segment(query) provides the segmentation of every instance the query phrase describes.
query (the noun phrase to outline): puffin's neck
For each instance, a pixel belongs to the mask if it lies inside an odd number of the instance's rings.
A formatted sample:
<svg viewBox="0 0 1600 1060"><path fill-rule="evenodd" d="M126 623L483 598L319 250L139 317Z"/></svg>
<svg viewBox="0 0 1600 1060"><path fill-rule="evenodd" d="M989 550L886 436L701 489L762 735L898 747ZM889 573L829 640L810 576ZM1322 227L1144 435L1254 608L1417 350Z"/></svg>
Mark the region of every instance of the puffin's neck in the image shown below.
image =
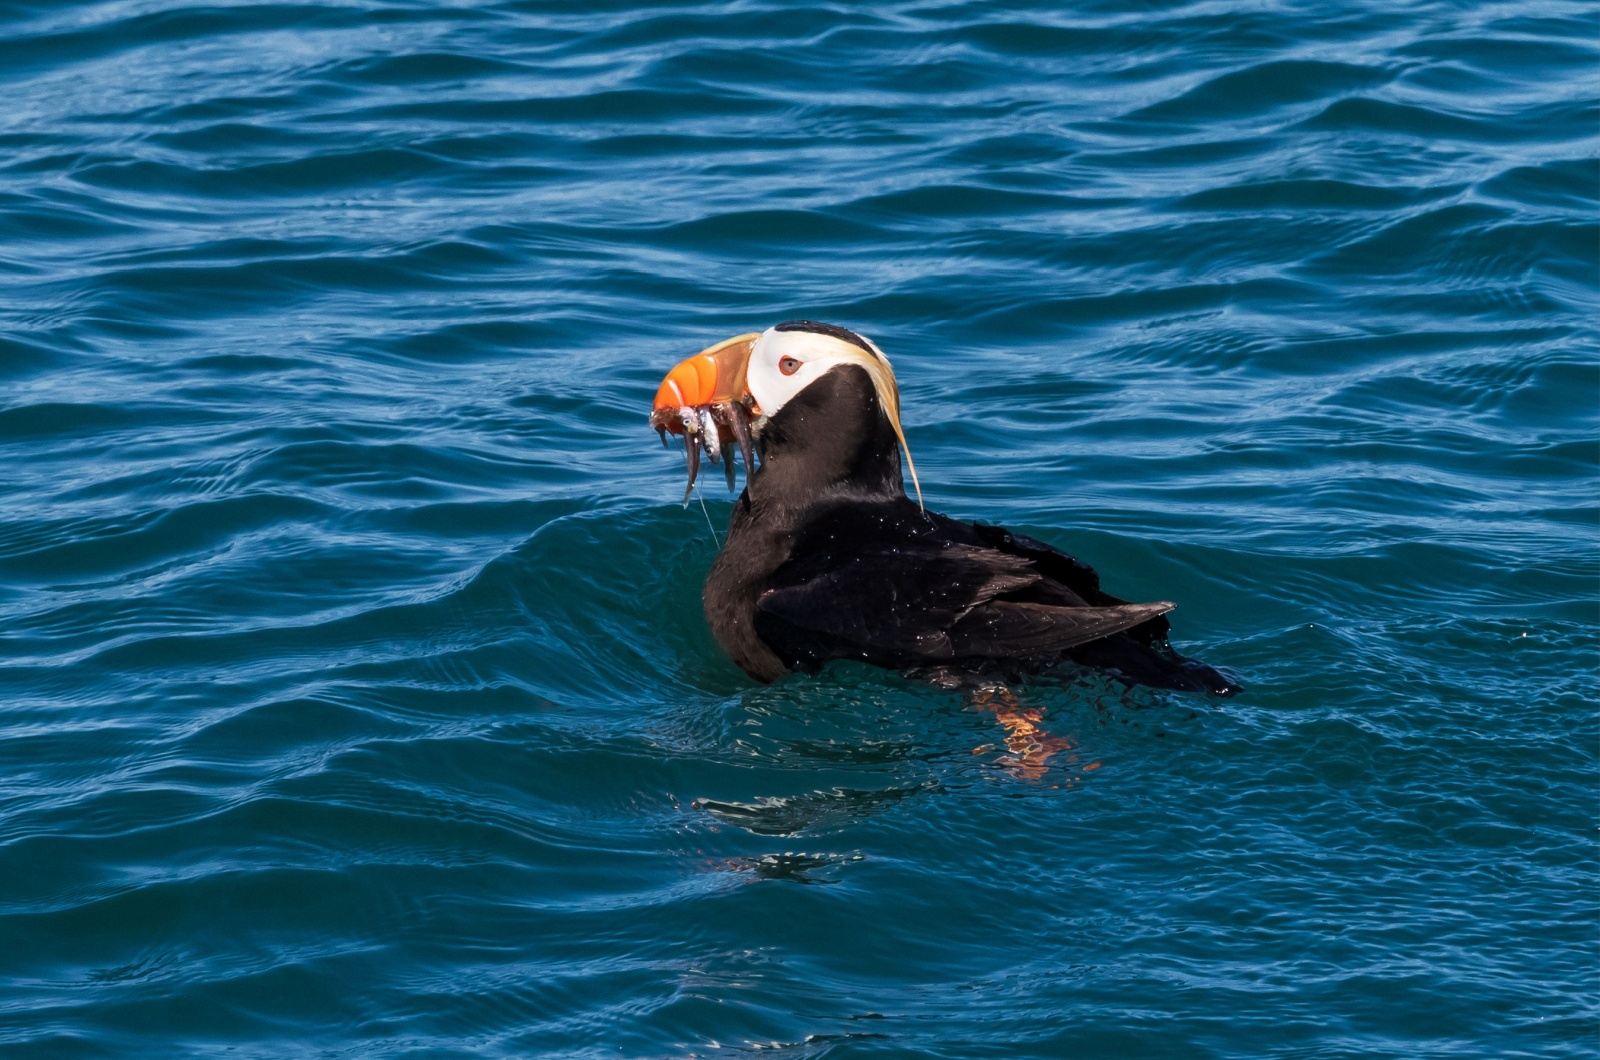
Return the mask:
<svg viewBox="0 0 1600 1060"><path fill-rule="evenodd" d="M794 397L764 423L760 433L761 466L748 485L751 502L759 507L801 509L819 501L847 496L865 498L901 498L905 496L896 435L883 410L870 376L860 367L845 364L830 371Z"/></svg>

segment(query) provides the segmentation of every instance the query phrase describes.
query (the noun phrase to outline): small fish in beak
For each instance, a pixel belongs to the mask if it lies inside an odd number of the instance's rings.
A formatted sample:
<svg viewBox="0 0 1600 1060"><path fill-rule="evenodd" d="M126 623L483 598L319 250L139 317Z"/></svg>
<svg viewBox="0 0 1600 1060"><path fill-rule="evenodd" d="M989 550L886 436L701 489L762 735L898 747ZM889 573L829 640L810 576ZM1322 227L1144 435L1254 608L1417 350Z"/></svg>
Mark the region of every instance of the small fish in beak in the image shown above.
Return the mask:
<svg viewBox="0 0 1600 1060"><path fill-rule="evenodd" d="M702 442L714 466L719 462L722 448L722 444L716 421L711 408L707 407L699 410L700 432L702 436Z"/></svg>
<svg viewBox="0 0 1600 1060"><path fill-rule="evenodd" d="M721 342L675 366L658 389L649 423L665 440L668 433L684 436L688 470L688 481L683 502L687 507L698 476L702 449L713 464L723 465L730 492L736 485L732 456L735 446L743 457L747 478L756 468L753 440L750 425L754 402L743 380L749 356L758 334L752 333Z"/></svg>

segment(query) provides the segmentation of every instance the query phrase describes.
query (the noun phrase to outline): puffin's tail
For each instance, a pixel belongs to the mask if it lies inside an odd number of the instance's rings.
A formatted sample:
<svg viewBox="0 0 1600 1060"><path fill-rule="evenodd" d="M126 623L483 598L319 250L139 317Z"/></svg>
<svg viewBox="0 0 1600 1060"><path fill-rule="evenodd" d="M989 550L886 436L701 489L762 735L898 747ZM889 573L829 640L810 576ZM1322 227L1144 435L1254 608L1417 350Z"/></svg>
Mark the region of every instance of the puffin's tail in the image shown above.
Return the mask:
<svg viewBox="0 0 1600 1060"><path fill-rule="evenodd" d="M1068 654L1076 662L1102 670L1127 683L1179 691L1205 693L1225 698L1241 692L1241 686L1216 669L1177 653L1164 638L1145 643L1125 634L1118 634L1072 649Z"/></svg>

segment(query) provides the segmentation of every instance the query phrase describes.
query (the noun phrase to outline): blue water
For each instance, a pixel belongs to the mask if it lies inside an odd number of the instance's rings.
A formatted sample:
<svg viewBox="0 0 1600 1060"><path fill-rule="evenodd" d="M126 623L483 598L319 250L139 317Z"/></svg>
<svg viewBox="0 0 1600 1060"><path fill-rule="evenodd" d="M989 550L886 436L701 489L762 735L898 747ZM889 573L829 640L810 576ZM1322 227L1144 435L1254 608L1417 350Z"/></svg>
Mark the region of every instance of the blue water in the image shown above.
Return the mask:
<svg viewBox="0 0 1600 1060"><path fill-rule="evenodd" d="M1066 5L916 0L874 6L756 0L694 5L538 0L228 2L11 0L0 7L0 1045L5 1057L715 1057L1592 1057L1600 1047L1600 888L1596 873L1600 227L1600 13L1584 2ZM795 316L839 322L875 338L896 361L910 442L931 507L1009 525L1083 556L1121 597L1177 600L1174 641L1248 686L1232 701L1135 690L1071 673L1018 692L1063 749L1042 770L1018 768L995 716L952 694L859 667L754 687L717 652L699 611L713 531L644 421L665 369L710 342ZM713 476L704 497L719 532L730 503Z"/></svg>

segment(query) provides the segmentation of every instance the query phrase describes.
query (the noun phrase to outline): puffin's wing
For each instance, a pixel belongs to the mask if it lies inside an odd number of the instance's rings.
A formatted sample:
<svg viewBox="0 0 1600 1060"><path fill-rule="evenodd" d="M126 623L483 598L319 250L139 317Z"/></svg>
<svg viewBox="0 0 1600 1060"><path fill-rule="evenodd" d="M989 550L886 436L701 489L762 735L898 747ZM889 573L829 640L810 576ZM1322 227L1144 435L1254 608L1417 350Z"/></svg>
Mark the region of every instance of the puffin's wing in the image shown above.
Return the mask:
<svg viewBox="0 0 1600 1060"><path fill-rule="evenodd" d="M1027 595L1042 579L1030 560L990 548L950 542L901 540L893 547L806 557L774 572L774 586L759 596L755 619L757 634L778 654L796 662L817 664L835 658L854 658L889 666L915 665L962 658L1026 658L1052 654L1128 629L1172 608L1171 603L1108 606L1055 606L1004 599L1013 595Z"/></svg>
<svg viewBox="0 0 1600 1060"><path fill-rule="evenodd" d="M982 544L1002 552L1029 560L1049 584L1064 588L1086 603L1098 607L1114 607L1128 602L1102 590L1098 573L1094 568L1075 557L1050 545L999 526L976 523L971 527ZM1137 641L1148 645L1164 640L1169 630L1169 623L1162 616L1169 607L1152 616L1148 621L1127 630ZM1047 596L1050 592L1046 589L1040 595Z"/></svg>
<svg viewBox="0 0 1600 1060"><path fill-rule="evenodd" d="M1063 607L1024 602L996 601L975 609L958 620L951 632L952 651L956 657L1010 658L1052 654L1128 630L1175 608L1170 602L1105 606Z"/></svg>

